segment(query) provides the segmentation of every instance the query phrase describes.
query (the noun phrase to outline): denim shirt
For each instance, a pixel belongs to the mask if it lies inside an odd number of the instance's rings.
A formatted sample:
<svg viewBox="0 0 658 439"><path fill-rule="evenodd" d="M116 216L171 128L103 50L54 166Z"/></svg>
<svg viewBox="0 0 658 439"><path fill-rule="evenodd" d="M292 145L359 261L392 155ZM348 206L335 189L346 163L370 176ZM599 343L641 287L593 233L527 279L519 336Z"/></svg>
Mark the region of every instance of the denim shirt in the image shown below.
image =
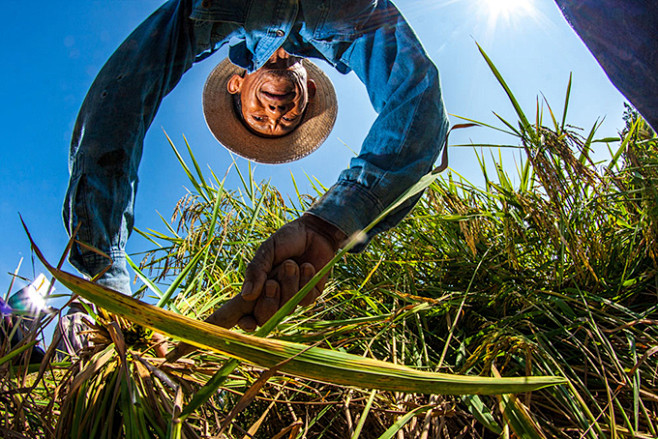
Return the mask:
<svg viewBox="0 0 658 439"><path fill-rule="evenodd" d="M409 26L392 3L384 1L358 0L341 0L213 1L207 0L195 5L190 18L215 22L210 38L217 48L230 39L229 57L233 63L251 72L261 67L281 45L290 53L300 56L325 59L341 73L355 72L366 86L373 106L379 114L363 144L359 156L351 161L349 169L342 172L338 181L309 211L336 226L349 235L364 228L405 190L430 169L437 156L446 134L448 123L441 96L438 73ZM410 202L405 208L379 225L369 237L396 224L410 210ZM356 248L362 249L367 241Z"/></svg>
<svg viewBox="0 0 658 439"><path fill-rule="evenodd" d="M112 268L100 278L101 283L124 292L130 291L124 253L125 243L132 229L134 200L137 183L137 172L144 136L163 98L193 64L206 58L228 43L230 61L252 73L262 66L280 46L293 55L326 60L341 73L353 71L366 86L369 98L378 115L362 145L360 153L340 175L338 181L308 210L350 235L363 229L404 191L431 169L443 145L448 130L448 122L441 95L438 72L412 30L392 3L384 0L170 0L138 27L110 58L95 80L83 104L74 129L70 159L71 177L63 215L70 234L80 224L77 238L107 253L114 261ZM72 251L71 262L85 274L94 275L107 265L107 258L77 245ZM359 249L363 248L374 234L394 226L415 204L417 197L390 215L371 232Z"/></svg>

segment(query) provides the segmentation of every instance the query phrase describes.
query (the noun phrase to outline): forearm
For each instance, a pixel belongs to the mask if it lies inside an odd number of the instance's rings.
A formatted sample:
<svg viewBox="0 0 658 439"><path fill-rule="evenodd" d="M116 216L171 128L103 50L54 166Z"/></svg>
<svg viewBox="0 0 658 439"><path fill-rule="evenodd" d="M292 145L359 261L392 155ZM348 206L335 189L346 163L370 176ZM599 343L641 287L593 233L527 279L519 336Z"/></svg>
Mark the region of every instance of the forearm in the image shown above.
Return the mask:
<svg viewBox="0 0 658 439"><path fill-rule="evenodd" d="M351 161L350 168L343 171L337 182L309 211L335 225L349 235L363 229L423 175L431 169L444 143L448 127L448 122L442 99L437 69L427 56L413 32L394 8L387 23L355 40L343 55L341 61L350 67L366 85L373 106L379 114L364 142L359 155ZM365 243L375 234L394 226L415 204L417 197L386 218L367 235Z"/></svg>

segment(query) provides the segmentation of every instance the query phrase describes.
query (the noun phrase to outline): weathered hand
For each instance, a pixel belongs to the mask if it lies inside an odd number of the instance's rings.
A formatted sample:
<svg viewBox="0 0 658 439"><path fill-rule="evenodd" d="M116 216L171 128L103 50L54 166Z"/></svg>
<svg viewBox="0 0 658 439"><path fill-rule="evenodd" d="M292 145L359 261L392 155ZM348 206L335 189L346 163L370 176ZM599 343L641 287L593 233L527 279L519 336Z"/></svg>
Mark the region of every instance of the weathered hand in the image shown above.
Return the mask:
<svg viewBox="0 0 658 439"><path fill-rule="evenodd" d="M238 323L244 330L252 330L266 321L304 285L314 276L316 272L332 259L341 244L346 238L345 234L334 226L313 215L305 214L304 216L283 226L261 245L247 268L241 294L242 299L248 302L256 301L253 314L243 316ZM325 276L301 302L302 307L313 303L322 292L327 276Z"/></svg>
<svg viewBox="0 0 658 439"><path fill-rule="evenodd" d="M247 268L241 294L235 296L224 304L205 320L208 323L230 329L237 324L244 330L253 331L259 325L263 324L304 285L315 275L317 266L318 270L331 260L346 237L340 230L320 219L306 213L302 218L286 224L261 245ZM167 355L167 360L172 362L195 349L192 345L181 343ZM324 277L300 303L305 306L312 303L322 292L326 279Z"/></svg>
<svg viewBox="0 0 658 439"><path fill-rule="evenodd" d="M253 311L249 314L243 316L238 323L242 329L250 331L263 324L271 317L293 296L298 292L300 287L306 284L315 274L315 268L310 264L306 262L301 270L295 261L290 259L285 261L274 269L264 284L264 292L256 301L247 301L240 296L246 303L250 303L253 307ZM304 302L309 300L307 304L311 304L308 294Z"/></svg>

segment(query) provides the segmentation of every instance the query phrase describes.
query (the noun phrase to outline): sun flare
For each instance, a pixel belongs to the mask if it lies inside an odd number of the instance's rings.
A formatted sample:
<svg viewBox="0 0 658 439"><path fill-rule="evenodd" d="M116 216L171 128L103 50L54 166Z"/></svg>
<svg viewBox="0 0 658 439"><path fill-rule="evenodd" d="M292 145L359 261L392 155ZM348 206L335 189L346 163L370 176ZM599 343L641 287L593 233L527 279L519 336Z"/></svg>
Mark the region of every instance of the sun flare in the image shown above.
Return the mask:
<svg viewBox="0 0 658 439"><path fill-rule="evenodd" d="M507 26L513 25L518 20L526 18L533 18L537 16L537 11L534 0L479 0L480 8L480 13L486 16L489 29L492 30L503 24Z"/></svg>

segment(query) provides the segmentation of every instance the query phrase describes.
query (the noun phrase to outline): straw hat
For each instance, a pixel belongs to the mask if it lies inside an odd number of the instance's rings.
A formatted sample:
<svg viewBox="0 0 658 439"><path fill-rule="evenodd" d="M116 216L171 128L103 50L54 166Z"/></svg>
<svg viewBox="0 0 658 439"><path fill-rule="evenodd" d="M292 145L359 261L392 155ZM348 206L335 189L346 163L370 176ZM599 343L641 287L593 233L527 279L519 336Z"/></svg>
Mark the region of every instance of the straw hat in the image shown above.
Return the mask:
<svg viewBox="0 0 658 439"><path fill-rule="evenodd" d="M227 58L215 67L207 79L203 92L203 109L207 125L218 141L229 150L243 157L257 162L273 164L295 161L315 151L327 138L335 123L337 112L337 103L335 91L330 80L319 67L306 59L303 62L309 76L316 84L316 96L309 102L299 126L291 132L281 137L269 138L258 136L245 127L234 109L233 96L227 92L227 81L235 74L242 74L244 70L232 64Z"/></svg>

